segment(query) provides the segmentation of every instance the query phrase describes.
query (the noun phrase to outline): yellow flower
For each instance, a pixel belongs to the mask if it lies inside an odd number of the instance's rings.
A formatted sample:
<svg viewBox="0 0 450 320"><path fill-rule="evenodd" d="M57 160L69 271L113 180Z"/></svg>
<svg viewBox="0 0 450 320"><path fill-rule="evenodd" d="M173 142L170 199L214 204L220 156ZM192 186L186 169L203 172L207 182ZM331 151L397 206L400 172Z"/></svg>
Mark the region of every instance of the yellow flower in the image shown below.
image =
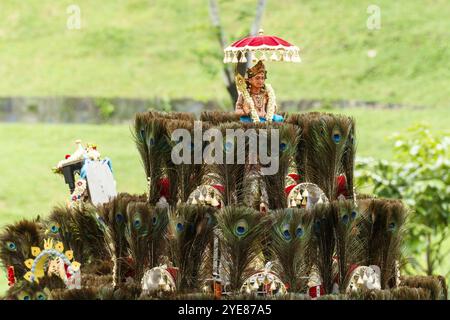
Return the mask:
<svg viewBox="0 0 450 320"><path fill-rule="evenodd" d="M64 251L64 247L63 243L59 241L59 242L56 243L54 247L55 249L56 250L61 253Z"/></svg>
<svg viewBox="0 0 450 320"><path fill-rule="evenodd" d="M31 252L34 257L36 257L40 254L41 250L39 247L31 247Z"/></svg>

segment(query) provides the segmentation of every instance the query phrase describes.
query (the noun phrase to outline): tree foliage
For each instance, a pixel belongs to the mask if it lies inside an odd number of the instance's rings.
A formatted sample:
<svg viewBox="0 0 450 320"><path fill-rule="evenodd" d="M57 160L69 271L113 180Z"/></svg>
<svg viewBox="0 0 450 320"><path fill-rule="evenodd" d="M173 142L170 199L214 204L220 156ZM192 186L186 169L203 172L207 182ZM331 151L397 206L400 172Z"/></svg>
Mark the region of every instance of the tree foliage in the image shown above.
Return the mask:
<svg viewBox="0 0 450 320"><path fill-rule="evenodd" d="M449 234L450 208L450 137L448 132L441 136L433 135L426 125L421 124L413 127L403 134L395 134L394 161L363 159L357 163L357 176L359 184L369 184L373 189L374 194L380 197L401 198L413 211L410 215L409 227L407 240L408 250L414 257L413 267L430 275L437 272L437 268L447 270L450 263L448 257L450 253L445 243ZM450 272L444 276L450 276Z"/></svg>

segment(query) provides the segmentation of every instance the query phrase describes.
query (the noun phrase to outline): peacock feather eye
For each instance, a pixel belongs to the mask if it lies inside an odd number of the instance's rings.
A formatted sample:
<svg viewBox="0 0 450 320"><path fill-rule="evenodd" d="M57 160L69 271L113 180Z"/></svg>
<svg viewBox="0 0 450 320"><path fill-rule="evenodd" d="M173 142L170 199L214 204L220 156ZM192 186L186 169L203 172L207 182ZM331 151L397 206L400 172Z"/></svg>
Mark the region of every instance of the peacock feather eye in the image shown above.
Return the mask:
<svg viewBox="0 0 450 320"><path fill-rule="evenodd" d="M333 140L335 143L339 143L341 140L341 135L338 133L333 133Z"/></svg>
<svg viewBox="0 0 450 320"><path fill-rule="evenodd" d="M31 300L31 296L28 292L22 291L17 295L18 300Z"/></svg>
<svg viewBox="0 0 450 320"><path fill-rule="evenodd" d="M289 224L284 224L281 229L281 233L284 239L284 240L289 241L293 238L292 237L289 229Z"/></svg>
<svg viewBox="0 0 450 320"><path fill-rule="evenodd" d="M239 237L245 236L248 231L248 224L246 220L245 219L241 219L236 223L235 228L235 234Z"/></svg>
<svg viewBox="0 0 450 320"><path fill-rule="evenodd" d="M140 216L136 216L133 220L133 227L137 230L139 230L142 226L142 222Z"/></svg>
<svg viewBox="0 0 450 320"><path fill-rule="evenodd" d="M349 218L348 214L344 214L342 217L342 221L344 224L348 224L349 220Z"/></svg>
<svg viewBox="0 0 450 320"><path fill-rule="evenodd" d="M13 251L13 252L17 251L17 247L15 243L13 242L8 241L7 243L6 241L6 246L9 251Z"/></svg>
<svg viewBox="0 0 450 320"><path fill-rule="evenodd" d="M337 144L341 142L342 137L341 132L338 128L335 128L332 132L332 137L333 141Z"/></svg>
<svg viewBox="0 0 450 320"><path fill-rule="evenodd" d="M316 220L318 221L315 221L314 226L314 231L318 233L319 231L320 233L320 224L321 226L320 220Z"/></svg>
<svg viewBox="0 0 450 320"><path fill-rule="evenodd" d="M280 151L283 152L287 149L287 144L283 142L281 142L279 148L280 146Z"/></svg>
<svg viewBox="0 0 450 320"><path fill-rule="evenodd" d="M123 214L119 212L120 213L117 213L115 218L117 223L119 224L123 223L125 219Z"/></svg>
<svg viewBox="0 0 450 320"><path fill-rule="evenodd" d="M396 227L396 223L394 222L392 222L388 224L388 231L395 231Z"/></svg>
<svg viewBox="0 0 450 320"><path fill-rule="evenodd" d="M354 220L356 218L357 214L357 213L354 209L351 213L351 219Z"/></svg>
<svg viewBox="0 0 450 320"><path fill-rule="evenodd" d="M60 228L59 224L55 223L51 225L50 228L50 232L54 234L58 233L60 229Z"/></svg>
<svg viewBox="0 0 450 320"><path fill-rule="evenodd" d="M38 292L36 295L36 299L39 300L47 300L47 296L42 292Z"/></svg>
<svg viewBox="0 0 450 320"><path fill-rule="evenodd" d="M180 233L183 232L184 228L184 224L180 222L179 221L176 225L176 231Z"/></svg>
<svg viewBox="0 0 450 320"><path fill-rule="evenodd" d="M140 136L141 140L145 141L145 130L146 129L142 128L140 130Z"/></svg>
<svg viewBox="0 0 450 320"><path fill-rule="evenodd" d="M301 238L304 234L303 227L300 225L296 228L295 233L295 234L297 238Z"/></svg>
<svg viewBox="0 0 450 320"><path fill-rule="evenodd" d="M152 225L155 226L157 224L158 220L157 216L153 216L152 219Z"/></svg>

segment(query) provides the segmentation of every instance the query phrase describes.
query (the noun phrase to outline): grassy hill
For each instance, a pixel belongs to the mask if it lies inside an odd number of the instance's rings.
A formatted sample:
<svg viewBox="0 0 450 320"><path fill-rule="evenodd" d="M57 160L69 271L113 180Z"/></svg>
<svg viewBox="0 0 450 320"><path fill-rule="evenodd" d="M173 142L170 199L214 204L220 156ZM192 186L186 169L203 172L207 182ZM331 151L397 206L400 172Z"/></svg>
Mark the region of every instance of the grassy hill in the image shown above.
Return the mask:
<svg viewBox="0 0 450 320"><path fill-rule="evenodd" d="M66 7L75 1L29 0L25 1L2 0L0 6L0 95L58 95L152 97L193 97L199 99L228 99L221 76L222 54L211 29L207 1L199 0L112 0L104 1L76 0L81 10L81 30L68 30ZM262 24L267 34L276 34L299 46L303 62L297 65L285 63L269 63L269 80L276 90L279 99L351 99L401 103L415 105L449 105L450 99L450 42L450 3L446 0L376 1L381 9L381 30L369 31L366 26L368 1L298 0L268 1ZM256 1L241 0L237 1L219 1L222 20L230 43L246 33L252 23ZM376 50L376 57L368 58L368 50Z"/></svg>

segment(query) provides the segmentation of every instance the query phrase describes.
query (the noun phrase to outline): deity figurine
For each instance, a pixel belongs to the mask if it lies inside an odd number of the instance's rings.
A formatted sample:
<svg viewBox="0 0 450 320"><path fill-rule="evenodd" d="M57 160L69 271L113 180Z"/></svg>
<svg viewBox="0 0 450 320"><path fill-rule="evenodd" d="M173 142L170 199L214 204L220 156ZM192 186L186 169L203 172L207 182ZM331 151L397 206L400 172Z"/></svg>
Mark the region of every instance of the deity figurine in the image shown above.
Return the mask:
<svg viewBox="0 0 450 320"><path fill-rule="evenodd" d="M236 81L239 93L239 96L236 105L235 112L241 116L240 119L243 122L267 122L265 121L283 122L283 116L275 114L277 109L275 93L271 85L265 83L267 72L262 61L258 61L258 63L247 70L247 76L245 79L240 75L238 75Z"/></svg>

